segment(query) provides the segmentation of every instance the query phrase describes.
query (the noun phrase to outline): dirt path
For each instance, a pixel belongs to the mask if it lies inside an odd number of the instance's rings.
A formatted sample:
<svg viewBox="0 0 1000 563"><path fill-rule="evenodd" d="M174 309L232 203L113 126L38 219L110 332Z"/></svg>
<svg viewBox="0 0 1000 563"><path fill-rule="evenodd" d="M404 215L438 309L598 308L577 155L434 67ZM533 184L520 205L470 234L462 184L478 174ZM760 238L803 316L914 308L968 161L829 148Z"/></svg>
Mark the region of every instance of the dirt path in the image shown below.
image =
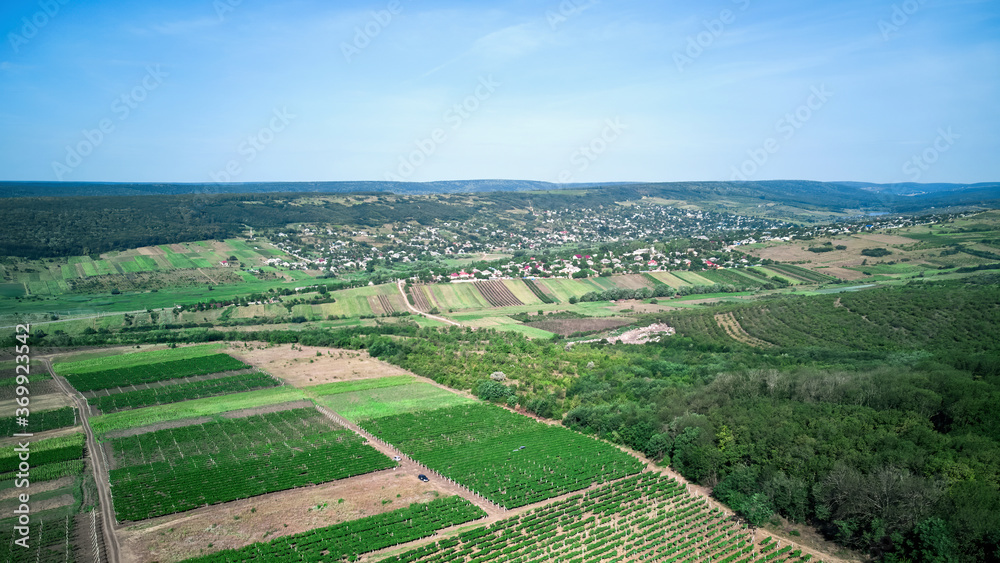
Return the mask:
<svg viewBox="0 0 1000 563"><path fill-rule="evenodd" d="M87 415L86 402L79 393L74 393L68 383L55 374L49 358L40 358L53 379L64 393L76 404L82 426L86 435L87 448L90 453L103 521L101 528L105 537L106 555L109 563L120 563L120 547L114 531L116 523L112 504L108 473L101 455L96 455L100 450L88 421Z"/></svg>
<svg viewBox="0 0 1000 563"><path fill-rule="evenodd" d="M219 285L217 281L215 280L202 270L202 269L198 268L197 271L214 284Z"/></svg>
<svg viewBox="0 0 1000 563"><path fill-rule="evenodd" d="M446 318L425 313L420 311L411 305L404 291L404 282L401 280L397 282L397 286L407 308L412 312L434 320L435 320L456 326L462 326L461 324L452 320Z"/></svg>
<svg viewBox="0 0 1000 563"><path fill-rule="evenodd" d="M416 474L423 474L434 480L436 486L452 494L461 496L485 511L491 517L503 517L507 515L508 510L465 488L414 460L391 445L377 438L358 426L345 419L333 411L321 405L315 407L326 416L338 424L354 432L368 441L372 447L390 458L400 457L399 465L402 470Z"/></svg>

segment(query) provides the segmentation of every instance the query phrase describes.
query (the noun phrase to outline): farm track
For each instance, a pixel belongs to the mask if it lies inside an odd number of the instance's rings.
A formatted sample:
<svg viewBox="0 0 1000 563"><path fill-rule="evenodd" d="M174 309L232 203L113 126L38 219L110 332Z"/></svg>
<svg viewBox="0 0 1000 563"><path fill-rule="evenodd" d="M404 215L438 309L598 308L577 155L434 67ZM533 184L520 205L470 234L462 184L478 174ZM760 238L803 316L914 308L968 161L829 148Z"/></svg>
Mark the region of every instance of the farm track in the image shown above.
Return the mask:
<svg viewBox="0 0 1000 563"><path fill-rule="evenodd" d="M418 468L417 473L425 474L435 480L435 485L449 492L462 497L485 511L492 518L501 518L506 516L508 511L486 499L475 494L397 450L392 445L380 440L356 425L342 417L337 413L321 405L316 405L317 409L332 421L345 428L352 431L368 441L371 446L386 456L391 458L397 456L401 458L400 464L401 468L405 464Z"/></svg>
<svg viewBox="0 0 1000 563"><path fill-rule="evenodd" d="M402 296L407 307L413 312L428 318L456 326L462 326L461 324L452 320L442 317L431 315L418 309L411 305L407 299L403 282L399 281L397 284L399 291ZM415 301L419 302L416 296L420 294L414 290Z"/></svg>
<svg viewBox="0 0 1000 563"><path fill-rule="evenodd" d="M727 313L720 313L713 315L719 327L723 329L728 336L738 341L756 348L769 348L775 346L771 343L752 336L744 330L737 320L732 312Z"/></svg>
<svg viewBox="0 0 1000 563"><path fill-rule="evenodd" d="M489 280L487 281L478 281L474 282L474 286L493 307L519 306L524 304L521 300L516 297L500 280Z"/></svg>
<svg viewBox="0 0 1000 563"><path fill-rule="evenodd" d="M80 393L74 393L70 385L53 371L50 358L41 358L47 370L60 387L61 391L71 398L76 405L86 437L87 448L90 454L101 510L102 521L100 527L103 533L107 559L108 563L120 563L120 547L114 531L116 524L110 488L108 471L104 464L103 456L96 455L100 450L89 423L87 415L87 403Z"/></svg>

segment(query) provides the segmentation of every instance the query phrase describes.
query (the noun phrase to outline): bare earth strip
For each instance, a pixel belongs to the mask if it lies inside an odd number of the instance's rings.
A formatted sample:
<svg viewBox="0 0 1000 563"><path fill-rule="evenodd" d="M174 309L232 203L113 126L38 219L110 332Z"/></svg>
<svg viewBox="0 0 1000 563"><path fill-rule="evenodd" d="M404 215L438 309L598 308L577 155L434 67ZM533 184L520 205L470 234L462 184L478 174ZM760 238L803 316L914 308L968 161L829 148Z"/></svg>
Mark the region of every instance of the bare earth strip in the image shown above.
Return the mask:
<svg viewBox="0 0 1000 563"><path fill-rule="evenodd" d="M732 312L720 313L715 315L715 319L717 323L731 338L754 347L761 348L773 347L773 344L752 336L745 331L738 322Z"/></svg>
<svg viewBox="0 0 1000 563"><path fill-rule="evenodd" d="M338 381L409 374L405 370L369 356L367 351L356 351L294 345L270 345L263 343L252 343L246 346L242 343L233 343L226 353L246 363L257 367L295 387L305 387Z"/></svg>

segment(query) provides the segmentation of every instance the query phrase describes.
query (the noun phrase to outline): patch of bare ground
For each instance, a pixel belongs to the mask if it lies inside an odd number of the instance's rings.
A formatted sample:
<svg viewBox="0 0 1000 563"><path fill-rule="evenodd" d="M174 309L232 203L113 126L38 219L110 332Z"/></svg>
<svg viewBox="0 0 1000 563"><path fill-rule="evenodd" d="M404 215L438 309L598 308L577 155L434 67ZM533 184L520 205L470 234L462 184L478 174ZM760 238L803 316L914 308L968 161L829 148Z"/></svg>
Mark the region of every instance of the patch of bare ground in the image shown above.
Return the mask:
<svg viewBox="0 0 1000 563"><path fill-rule="evenodd" d="M35 412L51 410L62 408L68 406L72 406L72 402L65 394L56 392L40 395L33 395L31 398L31 410ZM18 406L15 399L0 401L0 412L5 413L14 413Z"/></svg>
<svg viewBox="0 0 1000 563"><path fill-rule="evenodd" d="M860 239L886 245L901 245L914 244L917 240L902 236L886 234L860 234L853 237Z"/></svg>
<svg viewBox="0 0 1000 563"><path fill-rule="evenodd" d="M855 270L851 270L843 267L835 266L831 266L823 269L821 272L838 278L843 280L852 281L865 277L863 273Z"/></svg>
<svg viewBox="0 0 1000 563"><path fill-rule="evenodd" d="M537 328L566 336L578 332L602 331L616 328L630 324L632 321L628 319L611 317L601 317L597 318L565 319L544 320L525 323L527 326Z"/></svg>
<svg viewBox="0 0 1000 563"><path fill-rule="evenodd" d="M320 485L289 490L204 508L181 514L161 517L119 530L123 563L172 562L225 549L238 548L255 542L268 541L278 537L295 534L405 507L416 502L425 502L445 494L434 482L423 483L416 478L416 473L403 468L386 470Z"/></svg>
<svg viewBox="0 0 1000 563"><path fill-rule="evenodd" d="M739 323L732 312L715 314L714 317L718 326L724 330L728 336L740 342L759 348L773 347L773 344L752 336L745 331Z"/></svg>
<svg viewBox="0 0 1000 563"><path fill-rule="evenodd" d="M66 493L50 498L38 500L32 498L31 505L31 512L36 513L67 506L74 504L74 498L72 494ZM8 499L0 504L0 513L7 514L12 514L17 508L20 503L20 499ZM35 490L34 483L31 487L31 494L33 498L38 494ZM24 491L18 491L23 493Z"/></svg>
<svg viewBox="0 0 1000 563"><path fill-rule="evenodd" d="M369 356L367 352L295 345L271 345L260 343L253 343L246 345L240 343L231 345L227 353L248 364L258 367L296 387L305 387L344 380L372 378L408 374L405 370Z"/></svg>
<svg viewBox="0 0 1000 563"><path fill-rule="evenodd" d="M38 495L42 493L54 490L72 485L75 479L75 476L67 476L58 479L40 482L32 482L30 486L31 495ZM11 488L0 491L0 501L6 500L17 496L25 492L16 488Z"/></svg>

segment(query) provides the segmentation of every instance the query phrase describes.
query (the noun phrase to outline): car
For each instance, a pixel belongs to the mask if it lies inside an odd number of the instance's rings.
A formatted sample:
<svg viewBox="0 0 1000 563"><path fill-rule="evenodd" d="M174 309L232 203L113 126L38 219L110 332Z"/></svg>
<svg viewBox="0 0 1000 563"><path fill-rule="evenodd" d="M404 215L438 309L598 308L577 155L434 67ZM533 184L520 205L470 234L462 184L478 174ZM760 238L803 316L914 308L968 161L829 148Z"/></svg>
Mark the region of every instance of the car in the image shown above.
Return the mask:
<svg viewBox="0 0 1000 563"><path fill-rule="evenodd" d="M418 475L418 477L419 481L428 482L429 480L429 479L426 475L422 474Z"/></svg>

